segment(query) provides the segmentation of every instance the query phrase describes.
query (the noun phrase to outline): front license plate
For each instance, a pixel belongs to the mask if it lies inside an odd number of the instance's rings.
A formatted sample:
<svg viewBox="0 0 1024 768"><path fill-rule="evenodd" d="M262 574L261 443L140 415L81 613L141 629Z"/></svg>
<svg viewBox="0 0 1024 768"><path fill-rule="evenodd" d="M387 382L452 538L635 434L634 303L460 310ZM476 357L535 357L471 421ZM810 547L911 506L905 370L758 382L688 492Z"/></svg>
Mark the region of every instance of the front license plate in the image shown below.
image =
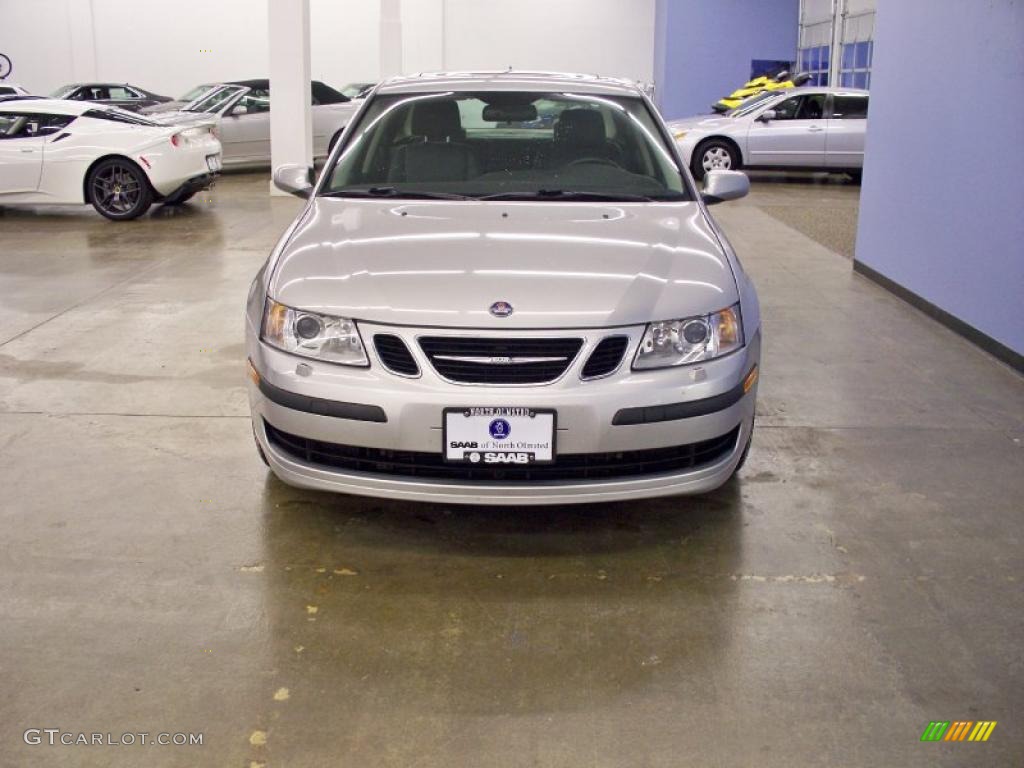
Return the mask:
<svg viewBox="0 0 1024 768"><path fill-rule="evenodd" d="M209 171L217 171L221 170L221 159L220 155L209 155L205 158L207 163Z"/></svg>
<svg viewBox="0 0 1024 768"><path fill-rule="evenodd" d="M555 457L556 412L552 410L514 407L445 408L443 416L444 457L446 461L497 466L552 463Z"/></svg>

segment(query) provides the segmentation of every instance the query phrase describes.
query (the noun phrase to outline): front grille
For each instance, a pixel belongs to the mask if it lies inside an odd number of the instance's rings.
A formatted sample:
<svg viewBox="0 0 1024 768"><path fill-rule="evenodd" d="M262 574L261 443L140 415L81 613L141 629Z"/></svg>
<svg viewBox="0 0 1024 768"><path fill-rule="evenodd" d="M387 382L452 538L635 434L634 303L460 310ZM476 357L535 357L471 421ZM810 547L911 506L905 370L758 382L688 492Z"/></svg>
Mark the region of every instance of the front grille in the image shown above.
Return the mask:
<svg viewBox="0 0 1024 768"><path fill-rule="evenodd" d="M380 361L387 369L399 374L409 376L415 376L419 374L419 367L405 343L400 337L390 334L374 334L374 344Z"/></svg>
<svg viewBox="0 0 1024 768"><path fill-rule="evenodd" d="M347 471L399 477L488 482L511 482L576 481L626 479L694 469L714 462L729 454L735 447L740 426L719 437L695 443L665 448L619 452L557 455L554 464L498 467L444 462L440 450L436 453L390 450L338 444L304 438L281 431L264 421L268 441L278 449L304 462Z"/></svg>
<svg viewBox="0 0 1024 768"><path fill-rule="evenodd" d="M582 375L583 379L605 376L615 371L618 367L629 343L629 338L625 336L605 337L594 349L583 368Z"/></svg>
<svg viewBox="0 0 1024 768"><path fill-rule="evenodd" d="M449 381L471 384L544 384L559 378L569 368L582 346L583 340L579 338L545 338L531 337L509 338L483 338L442 336L419 338L419 344L438 374Z"/></svg>

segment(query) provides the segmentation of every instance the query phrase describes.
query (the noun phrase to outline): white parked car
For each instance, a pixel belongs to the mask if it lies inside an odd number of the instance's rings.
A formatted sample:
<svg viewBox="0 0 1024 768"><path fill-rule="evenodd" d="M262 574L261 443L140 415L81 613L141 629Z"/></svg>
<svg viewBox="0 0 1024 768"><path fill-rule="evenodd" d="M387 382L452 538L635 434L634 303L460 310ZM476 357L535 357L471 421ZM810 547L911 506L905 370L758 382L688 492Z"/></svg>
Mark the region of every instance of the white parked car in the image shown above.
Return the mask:
<svg viewBox="0 0 1024 768"><path fill-rule="evenodd" d="M201 118L213 116L218 119L225 167L266 166L271 162L270 140L270 89L268 79L221 84L178 111L152 115L153 119L168 123L185 124ZM341 93L318 81L312 81L312 101L313 153L315 159L324 159L361 103L354 103Z"/></svg>
<svg viewBox="0 0 1024 768"><path fill-rule="evenodd" d="M703 116L668 122L682 156L698 179L710 170L765 169L832 171L847 173L859 180L863 162L869 93L863 89L807 87L787 90L770 95L758 94L723 116Z"/></svg>
<svg viewBox="0 0 1024 768"><path fill-rule="evenodd" d="M0 97L9 96L20 96L29 95L29 91L22 86L12 83L0 81Z"/></svg>
<svg viewBox="0 0 1024 768"><path fill-rule="evenodd" d="M169 204L181 203L211 183L221 168L221 149L212 120L187 126L163 126L121 109L84 102L32 98L0 102L0 204L91 204L100 213L111 220L130 220L144 214L154 202Z"/></svg>
<svg viewBox="0 0 1024 768"><path fill-rule="evenodd" d="M396 78L376 88L315 183L304 165L276 168L275 184L309 200L262 268L249 293L246 328L252 421L259 451L278 478L297 486L410 500L478 504L586 503L710 491L728 481L745 461L754 425L761 334L756 291L706 206L745 195L750 185L744 173L716 170L698 191L671 144L671 138L644 91L635 83L608 78L509 71Z"/></svg>

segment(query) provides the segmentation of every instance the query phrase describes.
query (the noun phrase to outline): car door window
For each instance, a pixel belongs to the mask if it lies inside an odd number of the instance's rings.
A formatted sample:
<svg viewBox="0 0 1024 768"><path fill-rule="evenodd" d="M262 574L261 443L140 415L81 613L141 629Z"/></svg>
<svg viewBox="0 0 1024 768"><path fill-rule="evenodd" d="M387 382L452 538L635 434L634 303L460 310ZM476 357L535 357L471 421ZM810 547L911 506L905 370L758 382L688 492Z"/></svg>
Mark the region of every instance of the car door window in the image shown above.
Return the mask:
<svg viewBox="0 0 1024 768"><path fill-rule="evenodd" d="M115 86L108 89L109 94L108 98L118 100L130 100L140 98L140 95L136 92L126 87L119 86Z"/></svg>
<svg viewBox="0 0 1024 768"><path fill-rule="evenodd" d="M270 108L270 99L268 90L258 89L253 89L244 95L232 110L233 112L242 113L237 107L245 107L245 114L250 114L268 112Z"/></svg>
<svg viewBox="0 0 1024 768"><path fill-rule="evenodd" d="M47 136L59 133L71 123L75 118L75 116L56 114L47 114L45 115L37 115L37 119L33 128L34 133L29 135L43 136Z"/></svg>
<svg viewBox="0 0 1024 768"><path fill-rule="evenodd" d="M23 115L11 113L4 113L0 112L0 140L15 137L25 119Z"/></svg>
<svg viewBox="0 0 1024 768"><path fill-rule="evenodd" d="M866 119L868 108L868 97L857 95L835 95L833 98L832 119Z"/></svg>
<svg viewBox="0 0 1024 768"><path fill-rule="evenodd" d="M34 113L28 114L8 113L0 113L0 140L38 137L50 135L59 131L68 125L75 118L72 116Z"/></svg>
<svg viewBox="0 0 1024 768"><path fill-rule="evenodd" d="M106 88L91 86L87 86L82 88L71 97L78 100L89 100L94 101L105 100L109 98Z"/></svg>
<svg viewBox="0 0 1024 768"><path fill-rule="evenodd" d="M796 96L784 100L774 107L776 115L774 120L797 120L820 119L824 117L825 94L812 94Z"/></svg>

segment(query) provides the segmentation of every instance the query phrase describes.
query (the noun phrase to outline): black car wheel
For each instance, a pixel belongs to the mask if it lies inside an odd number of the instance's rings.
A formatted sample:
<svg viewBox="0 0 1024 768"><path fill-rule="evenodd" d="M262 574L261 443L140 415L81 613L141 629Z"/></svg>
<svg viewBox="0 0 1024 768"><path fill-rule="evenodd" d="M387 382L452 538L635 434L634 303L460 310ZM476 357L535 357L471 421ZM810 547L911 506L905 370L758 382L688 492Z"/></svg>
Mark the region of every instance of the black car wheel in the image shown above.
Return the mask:
<svg viewBox="0 0 1024 768"><path fill-rule="evenodd" d="M88 188L90 201L97 212L109 219L121 221L134 219L143 214L149 209L153 201L153 193L147 178L140 168L127 159L111 158L101 162L94 167L88 179Z"/></svg>

